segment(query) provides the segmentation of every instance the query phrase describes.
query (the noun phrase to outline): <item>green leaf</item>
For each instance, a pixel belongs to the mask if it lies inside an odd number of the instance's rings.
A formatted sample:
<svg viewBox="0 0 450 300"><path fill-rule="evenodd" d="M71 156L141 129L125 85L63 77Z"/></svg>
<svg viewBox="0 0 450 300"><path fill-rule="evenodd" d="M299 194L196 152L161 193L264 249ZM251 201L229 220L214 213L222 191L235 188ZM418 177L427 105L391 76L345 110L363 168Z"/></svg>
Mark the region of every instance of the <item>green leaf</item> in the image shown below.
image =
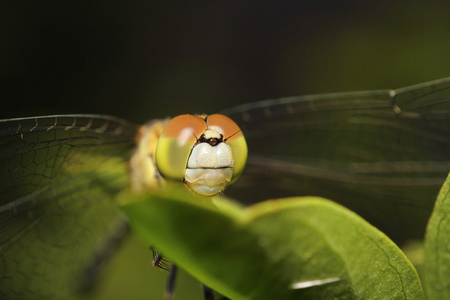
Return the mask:
<svg viewBox="0 0 450 300"><path fill-rule="evenodd" d="M450 253L449 249L450 233L450 178L449 176L441 189L436 202L434 210L429 222L427 229L425 245L425 272L424 277L425 285L425 289L430 299L450 299Z"/></svg>
<svg viewBox="0 0 450 300"><path fill-rule="evenodd" d="M314 197L271 200L245 208L223 198L202 198L181 190L174 190L168 193L160 192L137 195L122 193L120 201L129 203L122 208L128 215L134 228L151 244L161 251L177 264L214 289L233 299L351 299L423 299L422 289L416 271L400 250L383 234L352 212L330 201ZM292 288L294 283L315 283L315 280L325 280L320 286L296 289Z"/></svg>

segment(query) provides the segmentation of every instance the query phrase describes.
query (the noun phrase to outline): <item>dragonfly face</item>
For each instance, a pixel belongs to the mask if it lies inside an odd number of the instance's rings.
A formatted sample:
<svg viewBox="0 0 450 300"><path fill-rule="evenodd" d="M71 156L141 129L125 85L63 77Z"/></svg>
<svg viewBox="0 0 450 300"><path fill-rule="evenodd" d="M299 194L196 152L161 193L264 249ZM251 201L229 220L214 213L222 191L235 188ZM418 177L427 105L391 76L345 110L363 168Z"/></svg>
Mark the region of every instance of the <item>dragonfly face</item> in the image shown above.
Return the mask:
<svg viewBox="0 0 450 300"><path fill-rule="evenodd" d="M213 196L223 191L225 187L236 180L241 174L244 168L247 156L247 146L241 130L233 121L225 116L216 114L208 116L202 116L184 115L176 117L168 122L157 143L155 158L157 168L163 177L169 180L182 181L193 191L203 196Z"/></svg>
<svg viewBox="0 0 450 300"><path fill-rule="evenodd" d="M323 196L341 203L360 214L397 241L421 237L438 191L450 169L450 78L392 91L377 91L297 97L265 101L239 106L222 112L237 123L245 135L249 150L247 165L240 179L226 189L226 194L246 203L250 203L273 197L308 195ZM140 131L138 126L117 118L94 115L71 115L1 120L0 125L0 264L1 273L0 292L3 298L21 298L31 295L49 297L57 293L64 295L73 291L93 257L103 249L114 236L115 229L124 224L113 197L130 182L136 182L137 189L145 183L146 174L129 172L129 166L147 164L152 168L152 160L132 159L136 136L152 141L151 134ZM172 177L170 163L164 153L171 150L173 135L167 134L167 145L144 144L141 151L155 150L159 168L164 177L179 179L191 176L177 171ZM224 133L207 124L204 139L228 139L231 152L236 152L233 147L247 148L240 142L233 146L232 139L240 139L239 129L222 129ZM245 159L233 157L234 168L230 183L241 173ZM148 126L154 126L152 134L161 135L166 121L154 121ZM179 159L190 165L187 149Z"/></svg>

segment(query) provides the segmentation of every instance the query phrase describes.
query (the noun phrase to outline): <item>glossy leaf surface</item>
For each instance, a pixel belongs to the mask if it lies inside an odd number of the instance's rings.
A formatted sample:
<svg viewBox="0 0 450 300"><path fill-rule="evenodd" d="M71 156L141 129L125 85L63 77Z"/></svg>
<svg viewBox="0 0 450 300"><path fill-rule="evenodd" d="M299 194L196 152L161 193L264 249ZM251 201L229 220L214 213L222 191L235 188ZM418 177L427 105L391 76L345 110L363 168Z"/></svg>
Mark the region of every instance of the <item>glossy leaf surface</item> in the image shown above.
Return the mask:
<svg viewBox="0 0 450 300"><path fill-rule="evenodd" d="M213 200L194 196L184 191L173 190L167 193L156 193L137 195L124 193L120 196L123 203L128 203L123 208L130 218L133 228L176 263L186 269L206 284L233 299L345 299L423 299L421 285L415 270L400 250L386 236L353 213L335 203L316 197L282 199L266 201L246 208L241 208L229 200L217 198ZM294 289L293 284L306 285L317 281L323 283L313 287Z"/></svg>

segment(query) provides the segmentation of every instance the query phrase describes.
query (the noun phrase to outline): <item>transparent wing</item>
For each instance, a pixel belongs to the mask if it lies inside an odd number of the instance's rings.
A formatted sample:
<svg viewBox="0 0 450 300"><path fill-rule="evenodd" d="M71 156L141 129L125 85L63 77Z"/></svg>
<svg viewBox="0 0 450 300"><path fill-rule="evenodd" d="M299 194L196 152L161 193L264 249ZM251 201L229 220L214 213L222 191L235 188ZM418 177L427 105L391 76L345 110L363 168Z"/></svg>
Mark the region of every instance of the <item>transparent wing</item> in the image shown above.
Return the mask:
<svg viewBox="0 0 450 300"><path fill-rule="evenodd" d="M395 90L331 94L287 98L264 101L236 107L224 112L241 126L249 146L249 160L243 175L227 192L236 198L257 201L271 197L302 195L318 195L340 202L363 216L398 241L410 238L422 237L438 191L450 169L450 77L440 80Z"/></svg>
<svg viewBox="0 0 450 300"><path fill-rule="evenodd" d="M118 226L119 211L112 198L127 182L127 163L137 126L113 117L89 115L66 115L4 120L0 120L0 267L1 271L0 290L0 298L49 298L66 294L76 289L93 255L104 243L113 226Z"/></svg>

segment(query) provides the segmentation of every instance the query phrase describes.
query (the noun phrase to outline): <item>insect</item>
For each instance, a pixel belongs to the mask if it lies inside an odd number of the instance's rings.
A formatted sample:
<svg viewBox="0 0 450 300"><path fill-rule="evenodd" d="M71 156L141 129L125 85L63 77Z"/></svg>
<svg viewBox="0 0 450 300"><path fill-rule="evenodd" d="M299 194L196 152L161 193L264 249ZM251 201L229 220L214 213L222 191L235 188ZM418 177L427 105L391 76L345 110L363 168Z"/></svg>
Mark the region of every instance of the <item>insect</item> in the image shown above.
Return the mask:
<svg viewBox="0 0 450 300"><path fill-rule="evenodd" d="M209 193L219 193L226 187L225 194L249 204L273 197L316 195L334 200L357 212L400 244L407 239L422 237L438 191L450 169L450 77L395 90L389 90L331 94L275 99L238 106L221 112L236 123L238 128L226 134L205 136L205 140L216 139L213 143L236 139L243 133L249 150L246 167L239 179L228 187L240 174L241 169L227 178L218 189ZM150 132L162 133L166 120L154 120L142 127L116 117L97 115L59 115L53 116L0 120L0 268L1 272L0 291L1 298L23 298L30 294L48 298L55 295L67 295L77 288L86 266L105 249L125 222L114 202L114 196L133 182L135 189L158 188L160 180L148 180L159 173L130 172L133 168L132 156L137 159L136 138L153 140ZM187 175L171 177L171 167L164 171L161 164L161 175L183 182ZM155 159L158 160L157 141L142 148L155 147ZM238 160L245 161L244 157L234 158L235 167ZM203 138L195 133L195 143ZM144 131L150 126L155 126L154 131ZM147 163L155 168L151 158Z"/></svg>

